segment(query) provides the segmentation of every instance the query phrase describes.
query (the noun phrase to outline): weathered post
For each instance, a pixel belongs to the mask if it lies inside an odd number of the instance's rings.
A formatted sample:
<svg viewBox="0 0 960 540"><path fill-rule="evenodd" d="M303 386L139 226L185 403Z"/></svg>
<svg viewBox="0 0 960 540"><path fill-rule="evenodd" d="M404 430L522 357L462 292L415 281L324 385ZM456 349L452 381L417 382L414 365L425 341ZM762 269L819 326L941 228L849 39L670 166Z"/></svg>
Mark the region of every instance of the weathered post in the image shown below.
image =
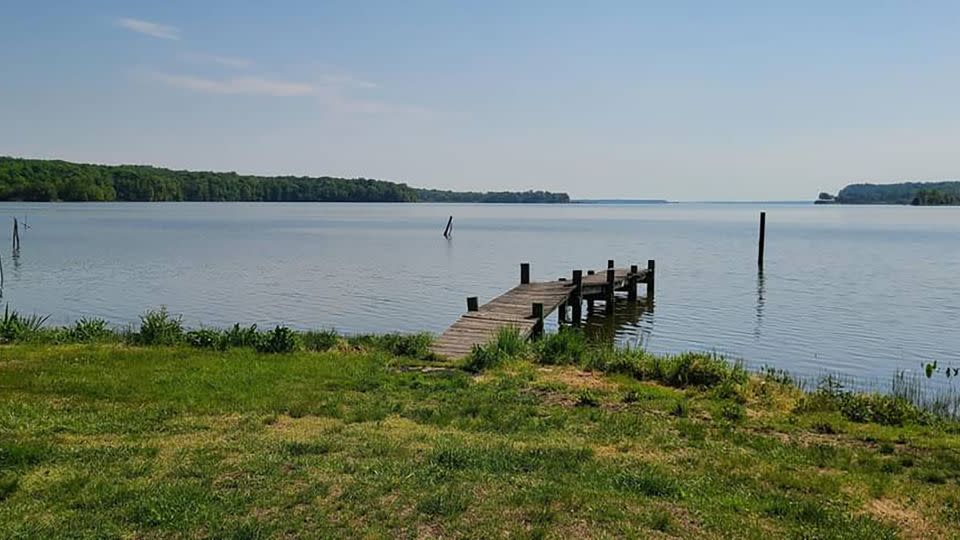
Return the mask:
<svg viewBox="0 0 960 540"><path fill-rule="evenodd" d="M542 335L544 327L544 307L542 303L536 302L532 304L532 315L535 320L534 327L531 336L536 339Z"/></svg>
<svg viewBox="0 0 960 540"><path fill-rule="evenodd" d="M607 268L609 269L614 268L615 264L615 260L611 259L607 261Z"/></svg>
<svg viewBox="0 0 960 540"><path fill-rule="evenodd" d="M595 275L595 271L593 270L588 270L587 274L590 275Z"/></svg>
<svg viewBox="0 0 960 540"><path fill-rule="evenodd" d="M615 292L614 288L615 272L614 268L609 264L613 262L612 260L608 262L608 267L606 275L606 284L605 291L606 295L605 300L605 309L607 314L612 314L614 310L614 306Z"/></svg>
<svg viewBox="0 0 960 540"><path fill-rule="evenodd" d="M479 307L478 302L478 297L474 296L470 297L467 297L467 312L477 312Z"/></svg>
<svg viewBox="0 0 960 540"><path fill-rule="evenodd" d="M761 212L760 215L759 243L758 256L758 267L761 272L763 270L764 262L765 233L765 212Z"/></svg>
<svg viewBox="0 0 960 540"><path fill-rule="evenodd" d="M452 221L453 217L452 214L449 218L448 222L444 230L443 236L448 239L451 237L452 231Z"/></svg>
<svg viewBox="0 0 960 540"><path fill-rule="evenodd" d="M521 273L520 284L530 284L530 263L521 263L520 267Z"/></svg>
<svg viewBox="0 0 960 540"><path fill-rule="evenodd" d="M654 296L655 288L655 260L651 259L652 260L648 260L647 267L646 284L647 282L647 294L648 298L652 298Z"/></svg>
<svg viewBox="0 0 960 540"><path fill-rule="evenodd" d="M631 265L630 270L629 284L628 293L628 298L631 302L635 302L637 299L637 288L638 272L639 270L638 265Z"/></svg>
<svg viewBox="0 0 960 540"><path fill-rule="evenodd" d="M572 317L574 325L578 326L581 324L582 316L582 278L583 274L582 270L574 270L572 275L573 285L573 291L571 295L572 309Z"/></svg>
<svg viewBox="0 0 960 540"><path fill-rule="evenodd" d="M13 251L19 251L20 247L20 238L19 233L18 222L17 218L14 218L13 230L12 247Z"/></svg>
<svg viewBox="0 0 960 540"><path fill-rule="evenodd" d="M561 302L557 309L557 319L558 325L563 325L566 321L566 316L567 306L566 302Z"/></svg>

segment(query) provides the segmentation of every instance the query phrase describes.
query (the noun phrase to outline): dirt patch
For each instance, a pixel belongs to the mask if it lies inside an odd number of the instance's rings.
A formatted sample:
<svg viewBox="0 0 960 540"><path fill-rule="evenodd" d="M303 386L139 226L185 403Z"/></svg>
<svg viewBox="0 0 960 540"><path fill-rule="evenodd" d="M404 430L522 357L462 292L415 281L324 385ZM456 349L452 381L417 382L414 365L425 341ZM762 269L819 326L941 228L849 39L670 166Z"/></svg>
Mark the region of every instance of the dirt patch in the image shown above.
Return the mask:
<svg viewBox="0 0 960 540"><path fill-rule="evenodd" d="M897 527L903 538L913 539L942 538L946 536L944 531L928 521L926 517L915 510L907 507L898 501L887 498L870 500L864 507L867 513L887 523Z"/></svg>
<svg viewBox="0 0 960 540"><path fill-rule="evenodd" d="M615 390L618 386L593 372L584 371L568 367L541 367L537 371L542 381L562 384L570 388L578 390L598 390L602 391Z"/></svg>

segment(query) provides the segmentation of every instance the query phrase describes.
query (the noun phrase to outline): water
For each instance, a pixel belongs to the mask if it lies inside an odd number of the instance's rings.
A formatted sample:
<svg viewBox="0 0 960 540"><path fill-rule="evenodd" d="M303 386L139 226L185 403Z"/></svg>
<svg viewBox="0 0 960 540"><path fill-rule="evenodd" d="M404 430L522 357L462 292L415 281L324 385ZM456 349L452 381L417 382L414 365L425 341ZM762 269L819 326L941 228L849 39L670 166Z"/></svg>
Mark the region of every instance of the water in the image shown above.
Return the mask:
<svg viewBox="0 0 960 540"><path fill-rule="evenodd" d="M662 353L706 349L744 360L752 366L771 365L807 377L836 372L859 380L888 381L898 369L918 370L924 361L960 367L960 208L858 207L775 204L571 205L519 205L158 203L58 204L0 203L0 217L25 219L20 257L13 259L8 240L0 250L6 275L3 300L21 312L49 314L51 323L67 324L82 316L103 317L117 324L134 323L145 309L165 305L192 326L225 326L237 322L264 326L282 323L301 328L332 327L344 332L441 331L465 309L465 296L477 295L484 302L517 283L520 261L530 261L534 279L554 279L576 268L603 268L610 257L621 266L657 259L656 301L632 307L621 301L614 319L594 318L593 328ZM758 276L756 265L758 211L768 211L765 273ZM454 238L447 242L441 234L449 214L454 216Z"/></svg>

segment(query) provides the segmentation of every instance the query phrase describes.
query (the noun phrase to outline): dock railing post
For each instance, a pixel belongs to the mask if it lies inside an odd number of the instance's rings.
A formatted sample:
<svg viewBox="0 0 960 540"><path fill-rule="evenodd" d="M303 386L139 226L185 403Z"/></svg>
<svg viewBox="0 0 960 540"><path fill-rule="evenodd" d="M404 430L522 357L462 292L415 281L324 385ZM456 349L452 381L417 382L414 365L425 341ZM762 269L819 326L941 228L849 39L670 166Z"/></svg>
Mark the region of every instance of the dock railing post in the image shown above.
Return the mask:
<svg viewBox="0 0 960 540"><path fill-rule="evenodd" d="M466 302L467 300L467 312L477 312L479 307L478 302L478 297L474 296L470 297L467 297Z"/></svg>
<svg viewBox="0 0 960 540"><path fill-rule="evenodd" d="M646 284L647 282L647 294L648 298L652 298L654 296L655 288L655 260L651 259L652 260L648 260L647 267Z"/></svg>
<svg viewBox="0 0 960 540"><path fill-rule="evenodd" d="M614 310L614 294L615 270L611 264L612 260L608 262L608 267L606 275L606 284L605 291L606 295L605 300L605 308L607 314L612 314Z"/></svg>
<svg viewBox="0 0 960 540"><path fill-rule="evenodd" d="M573 270L572 277L574 287L571 296L572 308L572 317L574 325L579 326L582 320L582 284L583 270Z"/></svg>
<svg viewBox="0 0 960 540"><path fill-rule="evenodd" d="M638 265L631 265L630 272L628 294L628 299L634 303L637 299L637 283L639 270Z"/></svg>
<svg viewBox="0 0 960 540"><path fill-rule="evenodd" d="M758 269L762 272L764 264L765 233L765 226L766 216L765 212L761 212L760 215L759 241L758 252Z"/></svg>
<svg viewBox="0 0 960 540"><path fill-rule="evenodd" d="M607 261L607 268L610 269L615 267L615 261L612 259L611 259Z"/></svg>
<svg viewBox="0 0 960 540"><path fill-rule="evenodd" d="M521 273L520 284L530 284L530 263L521 263L520 267Z"/></svg>
<svg viewBox="0 0 960 540"><path fill-rule="evenodd" d="M544 307L543 303L536 302L532 304L532 315L535 320L535 322L531 337L538 338L543 334L544 324Z"/></svg>

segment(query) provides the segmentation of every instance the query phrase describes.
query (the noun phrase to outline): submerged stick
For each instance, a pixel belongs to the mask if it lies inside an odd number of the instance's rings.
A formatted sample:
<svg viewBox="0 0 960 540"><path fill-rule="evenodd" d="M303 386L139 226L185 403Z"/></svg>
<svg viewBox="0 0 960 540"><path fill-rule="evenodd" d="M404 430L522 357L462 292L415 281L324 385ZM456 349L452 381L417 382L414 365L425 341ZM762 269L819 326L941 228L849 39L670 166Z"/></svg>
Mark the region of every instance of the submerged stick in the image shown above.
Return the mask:
<svg viewBox="0 0 960 540"><path fill-rule="evenodd" d="M452 222L453 216L450 216L447 224L444 230L443 236L446 238L450 238L452 234Z"/></svg>

